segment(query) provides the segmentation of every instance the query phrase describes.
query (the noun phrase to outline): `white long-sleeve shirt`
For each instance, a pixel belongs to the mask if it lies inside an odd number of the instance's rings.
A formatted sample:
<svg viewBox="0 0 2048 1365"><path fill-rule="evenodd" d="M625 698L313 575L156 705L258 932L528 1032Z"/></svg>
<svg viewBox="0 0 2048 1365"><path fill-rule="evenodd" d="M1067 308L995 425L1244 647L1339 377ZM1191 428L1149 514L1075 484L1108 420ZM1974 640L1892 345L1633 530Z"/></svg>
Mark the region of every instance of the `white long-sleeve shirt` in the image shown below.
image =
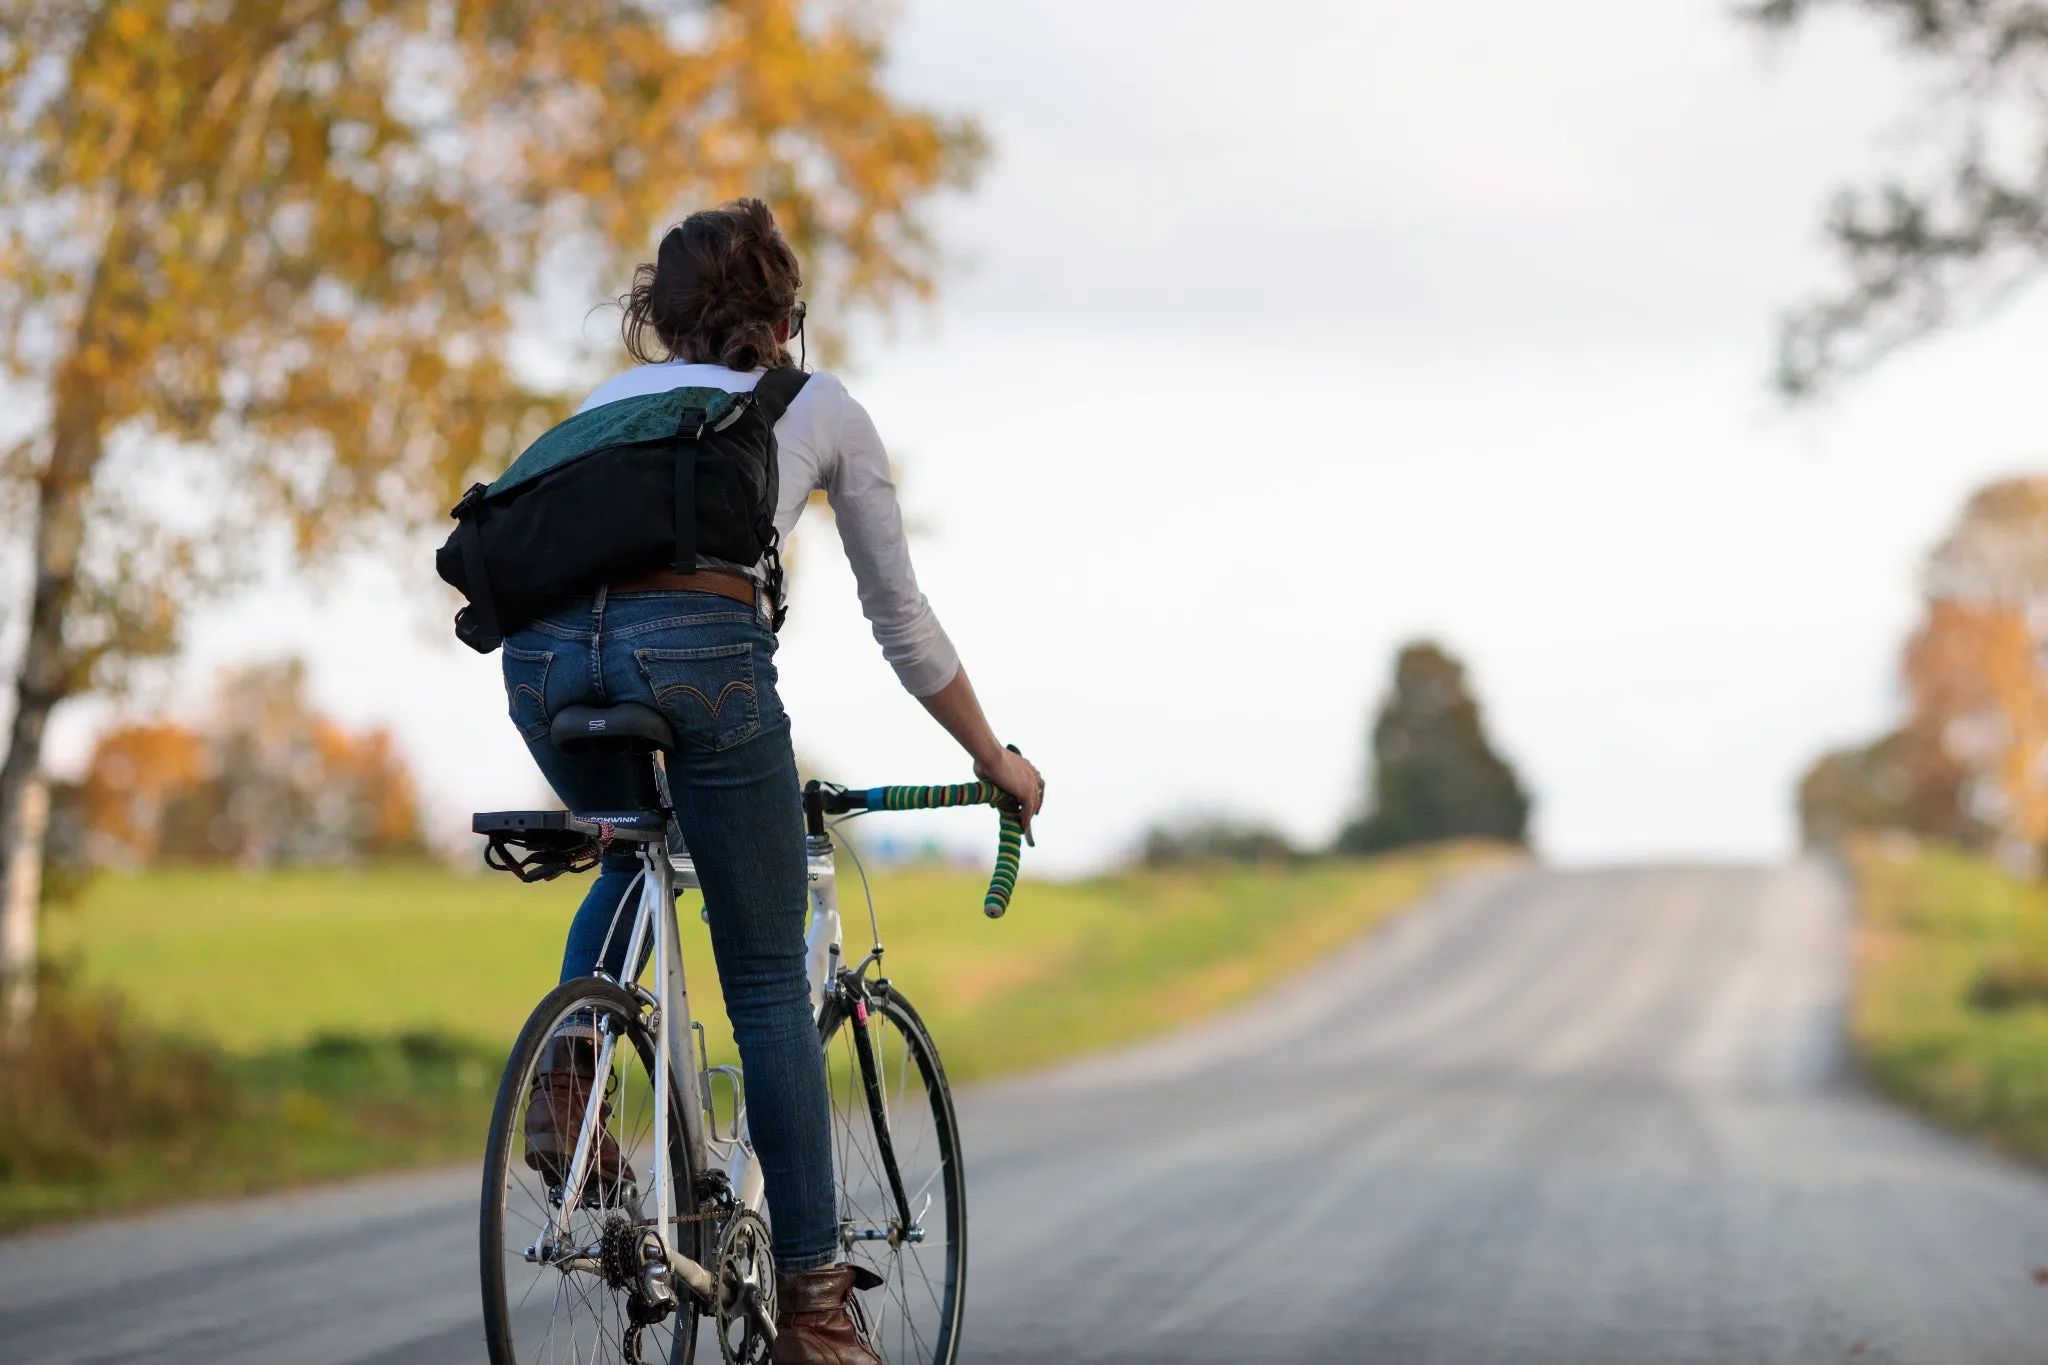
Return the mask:
<svg viewBox="0 0 2048 1365"><path fill-rule="evenodd" d="M815 489L826 492L856 584L862 609L888 662L911 695L926 697L945 687L959 673L959 657L916 582L887 454L871 417L832 374L814 372L777 424L779 497L775 525L786 542ZM579 413L610 402L686 387L718 388L730 392L751 392L764 371L742 372L711 364L672 362L635 367L601 385L578 409ZM760 580L761 567L716 564Z"/></svg>

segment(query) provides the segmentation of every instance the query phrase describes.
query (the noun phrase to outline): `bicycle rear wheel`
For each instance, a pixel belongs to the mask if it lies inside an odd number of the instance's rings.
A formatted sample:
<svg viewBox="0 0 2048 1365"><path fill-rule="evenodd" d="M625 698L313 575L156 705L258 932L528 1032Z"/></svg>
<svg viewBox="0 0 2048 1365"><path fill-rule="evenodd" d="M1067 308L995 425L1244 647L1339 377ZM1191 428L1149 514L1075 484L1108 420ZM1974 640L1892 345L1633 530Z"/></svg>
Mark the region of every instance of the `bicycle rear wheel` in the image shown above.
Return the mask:
<svg viewBox="0 0 2048 1365"><path fill-rule="evenodd" d="M888 1365L952 1365L958 1353L964 1305L967 1225L964 1175L954 1105L935 1046L913 1007L887 983L867 983L865 1011L856 1011L836 996L819 1020L832 1096L832 1126L842 1248L848 1260L880 1274L884 1283L860 1296L872 1343ZM911 1224L906 1229L887 1158L892 1153ZM863 1032L873 1061L872 1090L860 1056ZM880 1096L879 1113L869 1099Z"/></svg>
<svg viewBox="0 0 2048 1365"><path fill-rule="evenodd" d="M484 1321L491 1365L627 1361L629 1336L639 1361L692 1365L699 1312L686 1286L673 1285L679 1305L661 1321L632 1332L631 1305L639 1235L655 1227L653 1191L655 1041L645 1027L639 1001L614 984L590 976L565 982L544 998L527 1021L508 1061L491 1124L484 1173L480 1242ZM564 1027L598 1047L607 1035L615 1040L605 1128L618 1143L625 1178L609 1182L594 1175L565 1224L558 1218L567 1172L531 1166L522 1134L544 1048ZM666 1243L702 1264L705 1259L706 1227L697 1219L697 1191L683 1136L681 1097L671 1082L668 1173L675 1196L677 1223L663 1232Z"/></svg>

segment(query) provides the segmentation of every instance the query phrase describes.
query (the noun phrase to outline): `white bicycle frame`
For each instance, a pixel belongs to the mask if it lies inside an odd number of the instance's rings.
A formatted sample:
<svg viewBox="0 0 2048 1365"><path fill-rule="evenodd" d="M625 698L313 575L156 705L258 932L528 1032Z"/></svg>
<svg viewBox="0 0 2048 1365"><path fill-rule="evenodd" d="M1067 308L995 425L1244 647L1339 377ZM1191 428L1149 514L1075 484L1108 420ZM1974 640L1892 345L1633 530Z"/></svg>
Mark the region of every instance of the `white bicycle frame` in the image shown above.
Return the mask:
<svg viewBox="0 0 2048 1365"><path fill-rule="evenodd" d="M638 985L637 977L620 983L654 1010L658 1075L672 1077L682 1113L671 1113L671 1086L654 1085L653 1168L649 1174L657 1226L672 1270L707 1300L714 1297L711 1273L669 1247L677 1203L667 1159L672 1124L680 1122L694 1171L707 1171L718 1160L740 1205L759 1213L764 1203L763 1180L746 1130L743 1076L735 1066L710 1067L700 1028L691 1017L675 907L677 891L701 889L693 862L687 854L664 856L666 841L642 843L643 874L635 882L639 895L623 962L638 964L652 934L652 991ZM806 938L806 959L814 1021L836 980L843 951L833 846L829 836L809 836L806 849L811 916ZM565 1233L585 1185L618 1037L607 1029L600 1040L594 1076L568 1178L549 1241ZM720 1131L712 1100L713 1078L723 1076L733 1088L733 1118L729 1129ZM691 1059L689 1065L677 1066L679 1056Z"/></svg>

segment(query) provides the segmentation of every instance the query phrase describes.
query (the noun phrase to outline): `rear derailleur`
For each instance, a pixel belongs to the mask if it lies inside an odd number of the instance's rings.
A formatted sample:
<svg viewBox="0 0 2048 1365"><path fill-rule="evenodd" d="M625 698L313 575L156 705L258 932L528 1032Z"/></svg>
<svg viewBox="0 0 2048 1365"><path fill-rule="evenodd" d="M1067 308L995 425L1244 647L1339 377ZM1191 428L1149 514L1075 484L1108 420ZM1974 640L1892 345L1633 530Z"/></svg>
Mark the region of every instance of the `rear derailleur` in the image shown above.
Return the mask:
<svg viewBox="0 0 2048 1365"><path fill-rule="evenodd" d="M625 1293L628 1324L621 1346L625 1365L643 1365L639 1347L641 1331L670 1317L680 1305L661 1238L653 1229L638 1225L616 1212L607 1220L600 1245L600 1261L603 1278L610 1287Z"/></svg>
<svg viewBox="0 0 2048 1365"><path fill-rule="evenodd" d="M721 1172L701 1179L697 1192L700 1212L689 1221L714 1221L719 1229L716 1254L707 1266L718 1288L717 1302L698 1305L715 1317L722 1358L729 1365L768 1365L776 1334L776 1276L768 1226L758 1214L739 1206ZM653 1229L615 1214L606 1224L600 1257L605 1282L625 1295L628 1324L621 1347L625 1365L644 1365L639 1346L643 1330L668 1319L681 1305L661 1237Z"/></svg>

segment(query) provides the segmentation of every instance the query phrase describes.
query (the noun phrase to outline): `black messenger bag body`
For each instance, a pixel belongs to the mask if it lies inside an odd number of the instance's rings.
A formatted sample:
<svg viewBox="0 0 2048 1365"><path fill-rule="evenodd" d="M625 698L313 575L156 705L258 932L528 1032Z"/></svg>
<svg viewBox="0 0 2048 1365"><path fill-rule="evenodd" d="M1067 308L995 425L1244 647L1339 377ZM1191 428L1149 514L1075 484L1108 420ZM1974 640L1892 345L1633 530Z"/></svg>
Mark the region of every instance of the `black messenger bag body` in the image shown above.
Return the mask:
<svg viewBox="0 0 2048 1365"><path fill-rule="evenodd" d="M690 387L608 403L566 419L531 444L495 482L472 486L451 513L459 524L435 556L438 573L469 600L456 617L457 638L482 653L496 650L504 637L564 601L593 593L605 583L671 566L685 573L698 569L700 555L748 567L767 559L777 629L782 622L782 584L774 521L779 489L775 424L809 377L802 370L778 369L764 374L751 394Z"/></svg>

